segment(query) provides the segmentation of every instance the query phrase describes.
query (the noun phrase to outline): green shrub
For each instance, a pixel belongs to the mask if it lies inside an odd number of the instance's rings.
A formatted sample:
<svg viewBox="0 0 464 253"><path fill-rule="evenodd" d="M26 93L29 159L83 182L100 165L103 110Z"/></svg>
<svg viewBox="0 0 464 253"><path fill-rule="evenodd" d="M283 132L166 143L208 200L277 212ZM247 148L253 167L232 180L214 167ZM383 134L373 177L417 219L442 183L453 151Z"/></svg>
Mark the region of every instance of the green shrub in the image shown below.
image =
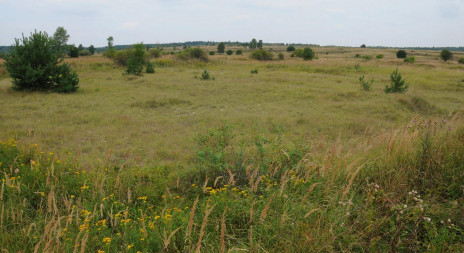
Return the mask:
<svg viewBox="0 0 464 253"><path fill-rule="evenodd" d="M287 52L293 52L297 49L292 45L289 45L287 48Z"/></svg>
<svg viewBox="0 0 464 253"><path fill-rule="evenodd" d="M225 49L225 44L222 42L218 44L217 48L217 52L220 53L224 53Z"/></svg>
<svg viewBox="0 0 464 253"><path fill-rule="evenodd" d="M91 54L92 53L88 50L84 50L86 49L79 51L79 55L82 56L90 56Z"/></svg>
<svg viewBox="0 0 464 253"><path fill-rule="evenodd" d="M210 55L215 55L215 52L214 51L210 51L209 54Z"/></svg>
<svg viewBox="0 0 464 253"><path fill-rule="evenodd" d="M370 91L372 87L372 85L374 81L372 78L370 81L365 80L365 79L364 75L360 77L359 80L361 87L364 91Z"/></svg>
<svg viewBox="0 0 464 253"><path fill-rule="evenodd" d="M149 50L148 53L149 57L152 58L158 58L160 57L162 52L160 51L162 50L155 48L153 48Z"/></svg>
<svg viewBox="0 0 464 253"><path fill-rule="evenodd" d="M143 69L143 62L141 62L136 56L132 55L131 55L128 60L127 62L126 71L127 74L139 75L142 73Z"/></svg>
<svg viewBox="0 0 464 253"><path fill-rule="evenodd" d="M362 58L366 61L368 61L372 59L372 57L367 55L368 56L362 56Z"/></svg>
<svg viewBox="0 0 464 253"><path fill-rule="evenodd" d="M442 60L446 62L447 61L451 59L452 59L453 55L453 53L446 49L443 49L440 54L440 56L442 59Z"/></svg>
<svg viewBox="0 0 464 253"><path fill-rule="evenodd" d="M398 72L398 69L396 69L390 76L391 83L389 87L388 84L385 88L385 93L401 93L405 92L408 88L408 85L404 79L402 79L402 75Z"/></svg>
<svg viewBox="0 0 464 253"><path fill-rule="evenodd" d="M88 49L91 55L94 55L95 51L95 47L92 45L90 45L89 49Z"/></svg>
<svg viewBox="0 0 464 253"><path fill-rule="evenodd" d="M361 58L361 55L359 54L355 54L354 58Z"/></svg>
<svg viewBox="0 0 464 253"><path fill-rule="evenodd" d="M257 60L265 61L272 60L273 56L273 53L271 52L269 52L263 49L258 49L260 50L256 50L251 53L250 57Z"/></svg>
<svg viewBox="0 0 464 253"><path fill-rule="evenodd" d="M228 55L232 55L233 53L233 51L231 50L229 50L225 53Z"/></svg>
<svg viewBox="0 0 464 253"><path fill-rule="evenodd" d="M278 57L280 60L284 60L285 57L283 53L280 52L278 55Z"/></svg>
<svg viewBox="0 0 464 253"><path fill-rule="evenodd" d="M377 59L383 59L384 57L384 55L380 54L381 55L377 55L376 58Z"/></svg>
<svg viewBox="0 0 464 253"><path fill-rule="evenodd" d="M201 75L200 79L203 80L207 80L211 79L209 72L206 70L204 70L204 71Z"/></svg>
<svg viewBox="0 0 464 253"><path fill-rule="evenodd" d="M146 73L155 73L155 67L153 63L149 61L147 61L146 64Z"/></svg>
<svg viewBox="0 0 464 253"><path fill-rule="evenodd" d="M241 49L237 49L239 50L236 50L235 54L236 52L236 55L242 55L242 53L243 53Z"/></svg>
<svg viewBox="0 0 464 253"><path fill-rule="evenodd" d="M405 57L404 62L406 62L412 64L416 63L415 62L415 57L414 56L410 56L406 58Z"/></svg>
<svg viewBox="0 0 464 253"><path fill-rule="evenodd" d="M303 51L303 56L301 57L305 60L311 60L313 59L315 55L314 51L310 48L309 47L305 47Z"/></svg>
<svg viewBox="0 0 464 253"><path fill-rule="evenodd" d="M33 32L29 38L16 39L16 43L12 45L6 58L5 66L10 76L13 80L12 83L13 89L17 90L40 91L73 92L78 89L79 78L76 72L71 70L67 63L59 64L63 61L61 49L55 47L56 42L45 33L39 32Z"/></svg>
<svg viewBox="0 0 464 253"><path fill-rule="evenodd" d="M397 58L401 58L403 59L407 57L407 52L404 50L398 50L396 53Z"/></svg>
<svg viewBox="0 0 464 253"><path fill-rule="evenodd" d="M208 54L202 49L198 47L194 47L196 48L188 48L177 54L177 57L182 60L198 60L206 62L208 61Z"/></svg>
<svg viewBox="0 0 464 253"><path fill-rule="evenodd" d="M251 70L250 73L253 74L258 74L258 70L256 68L255 70Z"/></svg>
<svg viewBox="0 0 464 253"><path fill-rule="evenodd" d="M462 58L459 58L458 63L460 64L464 64L464 57L460 57Z"/></svg>
<svg viewBox="0 0 464 253"><path fill-rule="evenodd" d="M69 48L69 57L74 58L78 58L79 56L79 52L78 48L73 45L72 44Z"/></svg>

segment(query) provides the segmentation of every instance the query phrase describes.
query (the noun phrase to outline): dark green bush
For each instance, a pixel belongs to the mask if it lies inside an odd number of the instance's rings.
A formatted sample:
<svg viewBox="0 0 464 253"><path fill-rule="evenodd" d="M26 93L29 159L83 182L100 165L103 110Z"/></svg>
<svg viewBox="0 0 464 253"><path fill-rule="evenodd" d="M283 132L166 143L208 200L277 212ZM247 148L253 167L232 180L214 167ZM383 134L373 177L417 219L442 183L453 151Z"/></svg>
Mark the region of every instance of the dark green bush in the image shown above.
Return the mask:
<svg viewBox="0 0 464 253"><path fill-rule="evenodd" d="M440 56L442 59L442 60L446 62L447 61L451 59L452 59L453 55L453 53L446 49L443 49L440 54Z"/></svg>
<svg viewBox="0 0 464 253"><path fill-rule="evenodd" d="M404 79L402 79L402 75L398 72L398 69L396 69L390 76L391 83L389 87L388 84L385 88L385 93L401 93L405 92L408 88L408 83L407 85Z"/></svg>
<svg viewBox="0 0 464 253"><path fill-rule="evenodd" d="M304 60L311 60L313 59L315 55L314 51L310 48L309 47L305 47L303 51L303 56L302 56Z"/></svg>
<svg viewBox="0 0 464 253"><path fill-rule="evenodd" d="M224 53L225 49L225 44L222 42L218 44L217 51L219 53Z"/></svg>
<svg viewBox="0 0 464 253"><path fill-rule="evenodd" d="M40 91L75 92L78 88L79 79L75 71L71 70L67 63L59 64L63 61L61 49L56 47L56 42L45 33L39 32L33 32L29 38L16 39L16 43L12 45L6 59L5 65L8 72L13 80L12 83L13 89L17 90Z"/></svg>
<svg viewBox="0 0 464 253"><path fill-rule="evenodd" d="M278 57L280 60L284 60L285 57L283 53L280 52L278 55Z"/></svg>
<svg viewBox="0 0 464 253"><path fill-rule="evenodd" d="M143 63L133 55L131 55L128 60L127 62L126 71L127 74L139 75L142 73L143 67Z"/></svg>
<svg viewBox="0 0 464 253"><path fill-rule="evenodd" d="M287 52L293 52L297 49L292 45L291 45L287 47Z"/></svg>
<svg viewBox="0 0 464 253"><path fill-rule="evenodd" d="M383 59L384 57L384 55L380 54L381 55L377 55L376 58L377 59Z"/></svg>
<svg viewBox="0 0 464 253"><path fill-rule="evenodd" d="M397 58L401 58L403 59L407 57L407 52L404 50L398 50L396 54Z"/></svg>
<svg viewBox="0 0 464 253"><path fill-rule="evenodd" d="M147 61L146 64L146 73L155 73L155 68L154 64L149 61Z"/></svg>
<svg viewBox="0 0 464 253"><path fill-rule="evenodd" d="M78 48L73 45L72 44L69 48L69 57L74 58L78 58L79 56L79 52Z"/></svg>
<svg viewBox="0 0 464 253"><path fill-rule="evenodd" d="M260 50L256 50L251 53L250 57L254 59L263 61L272 60L273 56L273 53L271 52L269 52L263 49L258 49Z"/></svg>
<svg viewBox="0 0 464 253"><path fill-rule="evenodd" d="M209 55L215 55L215 52L213 51L209 51Z"/></svg>
<svg viewBox="0 0 464 253"><path fill-rule="evenodd" d="M464 57L460 58L459 57L458 63L460 64L464 64Z"/></svg>
<svg viewBox="0 0 464 253"><path fill-rule="evenodd" d="M236 52L236 55L242 55L243 51L241 49L237 49L239 50L236 50L235 54Z"/></svg>
<svg viewBox="0 0 464 253"><path fill-rule="evenodd" d="M361 57L366 61L368 61L372 59L372 57L368 55L364 56Z"/></svg>
<svg viewBox="0 0 464 253"><path fill-rule="evenodd" d="M228 55L232 55L233 53L233 51L231 50L229 50L225 53Z"/></svg>
<svg viewBox="0 0 464 253"><path fill-rule="evenodd" d="M253 74L258 74L258 70L256 68L255 70L251 70L250 73Z"/></svg>

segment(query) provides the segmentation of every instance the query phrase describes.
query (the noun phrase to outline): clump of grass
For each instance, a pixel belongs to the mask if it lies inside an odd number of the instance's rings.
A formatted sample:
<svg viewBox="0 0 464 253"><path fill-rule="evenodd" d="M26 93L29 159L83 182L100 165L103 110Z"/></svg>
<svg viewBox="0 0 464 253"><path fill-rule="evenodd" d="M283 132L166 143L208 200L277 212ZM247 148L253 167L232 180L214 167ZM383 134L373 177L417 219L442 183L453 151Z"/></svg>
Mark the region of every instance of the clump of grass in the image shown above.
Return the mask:
<svg viewBox="0 0 464 253"><path fill-rule="evenodd" d="M383 59L384 57L384 55L382 54L380 54L376 56L376 59Z"/></svg>

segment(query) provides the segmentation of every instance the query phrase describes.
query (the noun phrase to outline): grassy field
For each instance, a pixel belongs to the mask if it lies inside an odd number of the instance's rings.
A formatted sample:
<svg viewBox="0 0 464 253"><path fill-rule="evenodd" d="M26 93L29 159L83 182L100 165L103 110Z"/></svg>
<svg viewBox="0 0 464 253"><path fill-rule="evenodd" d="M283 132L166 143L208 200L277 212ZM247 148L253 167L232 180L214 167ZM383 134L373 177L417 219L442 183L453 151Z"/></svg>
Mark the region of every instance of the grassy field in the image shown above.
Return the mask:
<svg viewBox="0 0 464 253"><path fill-rule="evenodd" d="M210 63L187 63L177 61L171 56L156 61L166 62L164 67L157 66L155 75L146 74L142 77L122 76L123 68L115 67L110 60L99 56L67 60L79 72L81 88L78 93L69 95L14 92L10 90L10 80L6 78L0 81L0 118L0 139L16 138L20 145L40 144L43 149L52 150L61 157L70 153L86 166L92 166L96 160L108 157L114 164L145 165L155 162L178 163L184 161L194 150L194 136L223 124L230 125L235 132L247 139L261 137L272 139L278 138L290 146L298 145L305 146L310 140L326 137L333 140L340 136L343 140L350 141L368 134L377 134L383 130L398 127L419 116L445 116L452 112L462 109L464 102L463 64L444 63L438 59L438 52L415 52L417 62L412 66L396 58L395 50L335 48L317 48L318 60L306 61L287 55L284 61L259 62L248 57L219 55L210 57ZM389 82L389 75L397 67L411 86L406 94L384 94L383 89ZM373 90L369 93L361 90L358 79L363 75L368 79L374 78ZM216 80L204 81L197 78L205 68ZM367 61L354 58L355 54L372 56L374 60ZM384 57L381 61L374 58L382 53ZM250 74L253 69L258 69L258 74Z"/></svg>
<svg viewBox="0 0 464 253"><path fill-rule="evenodd" d="M123 75L124 69L100 55L65 60L80 74L80 89L75 94L28 93L11 90L11 80L2 75L0 82L0 165L2 182L0 196L0 248L10 251L107 252L229 252L240 251L265 252L352 251L463 251L464 247L463 193L464 189L464 66L456 61L443 62L436 51L410 51L416 58L415 65L396 58L394 49L369 49L326 47L315 48L317 59L310 61L292 57L280 46L272 46L273 50L285 52L285 59L262 62L250 59L246 50L243 55L209 55L209 62L181 61L171 54L154 60L156 73L139 76ZM404 94L384 94L384 87L390 83L390 74L397 68L410 86ZM362 91L358 78L362 76L374 80L372 91ZM208 70L215 80L200 80L203 70ZM455 59L464 56L456 52Z"/></svg>

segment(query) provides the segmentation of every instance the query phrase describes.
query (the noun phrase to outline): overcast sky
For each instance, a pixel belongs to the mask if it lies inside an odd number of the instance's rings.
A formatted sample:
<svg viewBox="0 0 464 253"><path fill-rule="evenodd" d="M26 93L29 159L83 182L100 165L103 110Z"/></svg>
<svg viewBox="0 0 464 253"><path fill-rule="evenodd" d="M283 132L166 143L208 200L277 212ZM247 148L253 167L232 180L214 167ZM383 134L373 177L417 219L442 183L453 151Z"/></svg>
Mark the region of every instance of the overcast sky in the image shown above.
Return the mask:
<svg viewBox="0 0 464 253"><path fill-rule="evenodd" d="M114 36L114 44L155 43L195 41L249 41L253 38L261 39L265 42L308 43L324 45L357 46L364 44L371 46L464 46L464 0L230 0L0 0L0 45L10 45L23 33L27 35L34 30L45 31L52 35L58 26L63 26L71 36L69 43L100 46L106 46L108 36Z"/></svg>

